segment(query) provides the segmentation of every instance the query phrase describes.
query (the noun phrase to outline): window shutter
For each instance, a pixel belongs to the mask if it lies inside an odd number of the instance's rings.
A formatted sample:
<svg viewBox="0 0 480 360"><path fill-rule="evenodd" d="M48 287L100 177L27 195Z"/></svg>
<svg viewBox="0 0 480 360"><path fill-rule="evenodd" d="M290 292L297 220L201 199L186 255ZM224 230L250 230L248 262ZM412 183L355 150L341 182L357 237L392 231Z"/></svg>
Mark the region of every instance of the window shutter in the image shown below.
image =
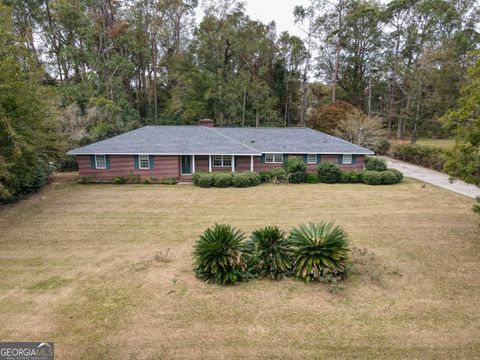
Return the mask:
<svg viewBox="0 0 480 360"><path fill-rule="evenodd" d="M321 161L321 154L317 154L317 163L318 165Z"/></svg>
<svg viewBox="0 0 480 360"><path fill-rule="evenodd" d="M283 154L283 163L286 164L288 160L288 154Z"/></svg>
<svg viewBox="0 0 480 360"><path fill-rule="evenodd" d="M109 155L105 155L106 167L106 169L110 169L110 157Z"/></svg>
<svg viewBox="0 0 480 360"><path fill-rule="evenodd" d="M96 169L95 156L96 155L90 155L90 159L91 169Z"/></svg>
<svg viewBox="0 0 480 360"><path fill-rule="evenodd" d="M340 164L342 164L343 156L344 155L338 155L337 159L337 163Z"/></svg>
<svg viewBox="0 0 480 360"><path fill-rule="evenodd" d="M352 164L356 164L356 155L352 155Z"/></svg>
<svg viewBox="0 0 480 360"><path fill-rule="evenodd" d="M238 157L234 156L233 157L234 170L236 171L237 165L237 158Z"/></svg>
<svg viewBox="0 0 480 360"><path fill-rule="evenodd" d="M262 154L261 159L261 163L263 163L264 165L265 161L265 154Z"/></svg>
<svg viewBox="0 0 480 360"><path fill-rule="evenodd" d="M138 171L139 167L139 157L138 155L134 155L134 163L135 169L137 169Z"/></svg>
<svg viewBox="0 0 480 360"><path fill-rule="evenodd" d="M149 166L150 170L154 169L154 157L153 155L149 155Z"/></svg>
<svg viewBox="0 0 480 360"><path fill-rule="evenodd" d="M307 163L308 163L308 154L304 154L304 162Z"/></svg>

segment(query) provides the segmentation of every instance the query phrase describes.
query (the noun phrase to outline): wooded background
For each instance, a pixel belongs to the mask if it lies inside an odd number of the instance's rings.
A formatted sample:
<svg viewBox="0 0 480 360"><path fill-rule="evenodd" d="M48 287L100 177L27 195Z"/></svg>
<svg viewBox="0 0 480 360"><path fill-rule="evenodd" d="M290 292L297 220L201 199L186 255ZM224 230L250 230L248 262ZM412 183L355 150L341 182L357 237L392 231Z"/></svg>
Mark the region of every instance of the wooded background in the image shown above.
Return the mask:
<svg viewBox="0 0 480 360"><path fill-rule="evenodd" d="M403 138L408 135L440 137L450 135L454 126L443 126L439 119L459 104L460 90L467 82L467 69L478 61L479 28L480 6L476 0L394 0L387 2L348 0L312 0L309 6L294 8L296 23L304 35L300 38L285 32L277 33L274 22L265 24L247 17L242 2L230 0L204 1L204 18L197 24L194 16L199 6L198 0L0 0L0 132L0 192L4 198L21 191L25 179L12 187L13 175L36 166L43 168L54 159L59 159L68 148L103 139L148 124L195 124L199 118L214 117L217 126L309 126L335 134L324 117L326 105L335 102L334 107L353 105L366 119L376 118L388 135ZM43 182L44 176L30 180L33 188Z"/></svg>

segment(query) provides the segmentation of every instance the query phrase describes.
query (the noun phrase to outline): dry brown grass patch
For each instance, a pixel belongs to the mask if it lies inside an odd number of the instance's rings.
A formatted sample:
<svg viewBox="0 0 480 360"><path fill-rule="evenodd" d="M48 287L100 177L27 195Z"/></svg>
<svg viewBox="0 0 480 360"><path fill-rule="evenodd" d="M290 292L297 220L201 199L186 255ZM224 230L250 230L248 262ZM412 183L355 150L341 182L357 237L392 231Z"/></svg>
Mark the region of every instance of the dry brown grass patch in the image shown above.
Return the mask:
<svg viewBox="0 0 480 360"><path fill-rule="evenodd" d="M80 358L120 358L151 359L352 358L477 358L479 353L480 314L480 235L477 216L471 212L471 200L409 179L398 185L379 187L361 185L266 185L244 189L204 189L188 186L138 185L78 185L73 176L61 174L42 194L0 210L0 338L14 340L53 339L59 358L66 358L73 347ZM264 280L226 287L203 284L193 277L191 259L192 247L199 234L214 223L228 223L248 233L265 224L276 225L286 230L309 221L332 221L344 228L351 238L353 272L340 291L331 294L327 285L303 283L292 279L277 282Z"/></svg>

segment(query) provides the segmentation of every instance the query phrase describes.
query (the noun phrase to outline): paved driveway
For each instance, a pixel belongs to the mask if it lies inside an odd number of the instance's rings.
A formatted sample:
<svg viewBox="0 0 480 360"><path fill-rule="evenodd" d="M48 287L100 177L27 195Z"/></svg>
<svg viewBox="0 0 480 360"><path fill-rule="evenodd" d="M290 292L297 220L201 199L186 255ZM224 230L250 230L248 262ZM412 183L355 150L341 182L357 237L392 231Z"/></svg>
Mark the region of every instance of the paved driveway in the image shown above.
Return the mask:
<svg viewBox="0 0 480 360"><path fill-rule="evenodd" d="M411 177L458 193L473 198L480 196L480 188L473 185L466 184L465 182L458 180L452 183L449 182L448 175L432 170L426 168L401 161L387 157L383 157L386 161L388 167L400 170L405 176Z"/></svg>

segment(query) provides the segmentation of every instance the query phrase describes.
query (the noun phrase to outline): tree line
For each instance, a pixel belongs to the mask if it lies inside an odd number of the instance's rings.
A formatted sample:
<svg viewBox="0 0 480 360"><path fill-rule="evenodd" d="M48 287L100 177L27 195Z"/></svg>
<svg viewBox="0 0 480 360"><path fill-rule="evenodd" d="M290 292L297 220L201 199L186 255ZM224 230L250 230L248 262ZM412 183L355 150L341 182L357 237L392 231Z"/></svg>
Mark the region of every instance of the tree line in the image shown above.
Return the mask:
<svg viewBox="0 0 480 360"><path fill-rule="evenodd" d="M232 0L209 0L203 4L203 18L197 23L195 15L199 8L198 0L1 0L0 95L0 193L5 197L21 191L22 181L18 182L18 189L9 185L22 159L32 157L32 163L24 163L25 169L60 158L67 148L103 139L148 124L195 124L199 118L212 117L218 126L309 126L334 133L324 116L326 106L353 106L364 123L370 124L373 117L393 136L449 136L452 127L443 126L439 119L460 103L461 89L467 81L467 69L475 64L479 57L471 52L479 47L479 6L476 0L393 0L383 3L372 0L313 0L307 5L294 8L295 21L303 35L299 37L285 32L278 33L274 22L266 24L248 17L243 2Z"/></svg>

